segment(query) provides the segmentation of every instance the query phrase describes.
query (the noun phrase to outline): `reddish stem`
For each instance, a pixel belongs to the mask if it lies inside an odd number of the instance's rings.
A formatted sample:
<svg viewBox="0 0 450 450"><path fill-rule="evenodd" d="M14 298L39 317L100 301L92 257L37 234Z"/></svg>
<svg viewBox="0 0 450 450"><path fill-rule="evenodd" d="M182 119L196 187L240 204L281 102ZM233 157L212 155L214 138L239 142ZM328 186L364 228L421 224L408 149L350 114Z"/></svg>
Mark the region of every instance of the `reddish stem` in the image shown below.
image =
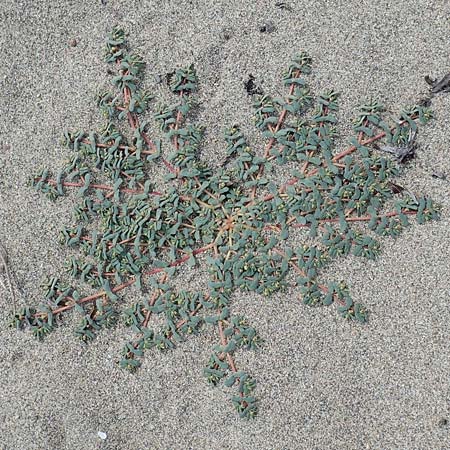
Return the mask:
<svg viewBox="0 0 450 450"><path fill-rule="evenodd" d="M225 336L223 328L223 324L221 320L219 320L218 323L219 333L222 346L226 346L227 344L227 340ZM230 353L226 353L226 357L229 365L231 368L233 372L237 372L237 369L233 359Z"/></svg>
<svg viewBox="0 0 450 450"><path fill-rule="evenodd" d="M178 130L180 124L182 119L182 114L180 110L178 110L177 113L176 117L176 121L173 127L172 127L174 130ZM179 147L178 140L178 135L175 134L173 140L173 144L176 150L178 151ZM180 102L182 101L183 95L183 90L181 90L179 94Z"/></svg>
<svg viewBox="0 0 450 450"><path fill-rule="evenodd" d="M202 307L202 305L200 304L198 304L194 311L188 316L192 317L195 316ZM187 322L187 319L182 319L176 324L176 328L177 330L183 325ZM170 332L167 337L169 339L171 338L172 334L172 332Z"/></svg>
<svg viewBox="0 0 450 450"><path fill-rule="evenodd" d="M161 293L162 293L162 289L157 289L153 294L149 304L151 306L153 306L156 301ZM143 328L147 327L149 320L151 316L152 312L151 310L148 310L146 314L145 318L142 324ZM167 274L165 274L161 277L160 282L163 283L167 278Z"/></svg>
<svg viewBox="0 0 450 450"><path fill-rule="evenodd" d="M187 255L174 261L170 263L167 267L161 268L154 268L148 271L144 272L144 275L153 275L157 273L159 273L163 271L168 267L175 267L180 265L187 261L191 256L192 255ZM214 243L211 243L204 247L197 249L193 250L192 254L194 255L194 256L198 254L203 253L214 247Z"/></svg>
<svg viewBox="0 0 450 450"><path fill-rule="evenodd" d="M102 184L90 184L89 187L91 188L103 190L108 191L114 191L114 188L110 186ZM85 182L72 182L64 181L60 184L67 187L80 187L84 186ZM131 194L140 194L144 192L143 190L136 190L125 188L119 188L120 192ZM56 180L48 179L44 181L51 185L56 186L57 184ZM148 195L161 195L163 194L157 191L153 191L148 193ZM36 178L35 181L37 182L43 180Z"/></svg>
<svg viewBox="0 0 450 450"><path fill-rule="evenodd" d="M365 216L359 216L346 217L345 220L349 222L368 221L372 219L372 216L369 215ZM399 215L397 211L393 211L388 213L376 216L378 220L384 217L394 217ZM321 223L328 223L339 222L340 218L332 218L330 219L322 219L317 222ZM301 228L311 226L308 224L292 224L291 226L295 228ZM417 211L405 210L401 212L406 215L416 215Z"/></svg>

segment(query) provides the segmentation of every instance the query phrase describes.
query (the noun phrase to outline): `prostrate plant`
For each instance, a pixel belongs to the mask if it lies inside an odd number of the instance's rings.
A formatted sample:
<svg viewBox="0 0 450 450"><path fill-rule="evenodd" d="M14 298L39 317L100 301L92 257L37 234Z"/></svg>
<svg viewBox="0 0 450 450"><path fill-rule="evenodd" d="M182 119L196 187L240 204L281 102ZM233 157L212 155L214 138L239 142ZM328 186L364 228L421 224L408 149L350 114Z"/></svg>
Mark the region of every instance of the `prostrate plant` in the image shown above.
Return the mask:
<svg viewBox="0 0 450 450"><path fill-rule="evenodd" d="M331 259L351 254L374 259L381 249L377 236L398 236L413 215L419 223L438 217L437 208L430 199L409 194L399 198L393 191L390 179L398 173L397 163L374 151L374 144L383 140L392 147L405 145L417 128L416 122L425 123L431 118L431 110L420 105L401 111L399 120L390 125L383 119L383 106L374 100L362 106L354 126L355 134L348 149L333 153L338 95L331 90L313 98L303 77L311 72L311 60L304 52L294 58L283 78L288 94L285 99L263 95L254 102L256 125L267 140L264 151L254 152L236 125L225 132L226 156L221 167L211 167L198 157L204 128L185 122L194 104L193 95L197 88L197 76L193 67L175 70L168 82L175 99L172 105L159 107L155 115L165 136L169 150L160 141L149 137L146 124L138 117L147 110L151 96L138 87L144 66L141 57L128 51L123 30L114 29L107 39L106 60L118 69L113 82L119 93L104 92L98 98L98 105L107 118L107 125L100 133L66 132L65 143L73 154L67 166L52 179L46 169L33 176L33 186L53 199L63 196L67 187L78 188L79 202L73 210L77 225L63 228L61 238L68 247L80 247L82 257L67 260L67 269L71 276L95 289L95 293L86 295L52 277L46 284L45 302L35 308L27 307L14 315L13 326L30 326L35 336L42 337L54 329L63 313L75 309L83 316L76 333L84 341L90 341L103 328L115 325L120 313L137 336L124 347L121 366L134 371L139 366L145 351L154 347L160 350L170 349L208 324L216 329L218 341L204 370L208 382L237 388L232 401L241 417L250 418L256 415L255 380L236 365L236 350L257 348L262 340L244 317L232 315L230 307L233 292L237 289L270 296L288 286L287 275L292 270L303 302L310 306L337 304L338 313L346 319L364 323L367 314L365 308L352 300L345 282L320 283L318 273ZM175 290L169 282L184 265L197 266L203 253L211 277L203 292ZM144 300L124 308L119 294L131 285L151 287L152 293ZM267 178L275 167L288 163L293 167L292 178L278 186ZM151 174L159 163L167 168L167 182L157 189L152 183ZM289 235L294 228L304 229L307 240L301 246L288 246ZM122 120L130 125L131 137L127 137L112 124ZM151 326L153 315L165 318L165 325L160 329ZM367 224L365 230L354 223Z"/></svg>

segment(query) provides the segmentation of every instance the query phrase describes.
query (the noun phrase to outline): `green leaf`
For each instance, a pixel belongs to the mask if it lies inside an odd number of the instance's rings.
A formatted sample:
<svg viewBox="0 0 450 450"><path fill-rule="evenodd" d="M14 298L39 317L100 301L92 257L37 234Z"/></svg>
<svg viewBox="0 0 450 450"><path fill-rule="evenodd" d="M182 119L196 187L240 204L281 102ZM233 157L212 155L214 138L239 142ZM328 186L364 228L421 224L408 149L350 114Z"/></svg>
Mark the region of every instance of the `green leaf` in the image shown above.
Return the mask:
<svg viewBox="0 0 450 450"><path fill-rule="evenodd" d="M118 297L112 290L108 279L105 279L103 282L103 289L108 297L111 301L115 301L119 298Z"/></svg>

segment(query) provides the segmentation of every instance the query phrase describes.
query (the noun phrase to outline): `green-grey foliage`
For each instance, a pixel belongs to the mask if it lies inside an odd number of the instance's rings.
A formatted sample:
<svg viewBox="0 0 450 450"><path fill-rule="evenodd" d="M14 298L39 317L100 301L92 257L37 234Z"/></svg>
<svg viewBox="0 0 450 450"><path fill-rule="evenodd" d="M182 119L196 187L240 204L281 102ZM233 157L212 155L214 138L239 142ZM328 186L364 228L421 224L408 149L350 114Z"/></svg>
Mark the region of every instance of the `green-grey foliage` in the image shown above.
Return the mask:
<svg viewBox="0 0 450 450"><path fill-rule="evenodd" d="M232 294L238 289L269 296L288 287L288 273L292 273L304 304L311 306L336 305L338 314L351 321L366 322L367 310L353 300L344 281L323 284L319 279L320 270L332 260L349 254L374 259L380 253L380 236L397 236L415 217L419 224L438 217L437 206L427 197L394 194L390 181L399 171L398 162L374 149L374 143L382 141L393 146L405 144L419 123L424 124L431 118L430 109L420 106L403 109L393 125L384 117L382 105L374 100L362 105L354 123L355 136L350 139L350 148L335 152L338 94L330 90L314 97L308 88L305 76L311 72L311 58L303 52L294 58L283 77L283 83L289 91L285 99L263 95L255 99L255 124L268 142L263 152L253 149L236 124L225 130L224 164L214 168L198 157L204 128L187 121L195 103L198 80L193 66L173 71L167 83L174 97L172 104L156 106L154 116L166 140L151 139L141 115L148 110L152 95L139 87L145 64L141 57L129 51L123 30L114 29L107 39L106 60L119 71L112 81L116 91L101 93L96 100L106 119L106 126L99 132L66 132L63 138L71 156L70 161L54 178L44 169L33 176L33 187L54 200L64 195L67 188L78 188L78 202L74 209L74 224L61 230L61 242L67 246L79 249L79 257L69 257L66 268L71 277L78 280L77 286L95 288L95 294L85 295L53 278L45 283L45 301L35 308L25 307L14 316L13 323L18 329L28 325L39 339L52 331L64 312L74 309L83 317L75 333L84 341L90 341L103 328L113 326L120 316L137 337L124 345L120 366L135 371L148 349L168 350L203 328L213 327L218 339L204 372L207 381L215 385L221 382L237 391L231 400L241 417L251 418L257 414L256 381L236 365L235 356L238 349L257 349L263 341L246 319L231 313ZM205 257L210 279L202 292L174 289L169 281L185 265L196 266L202 253ZM122 290L133 284L142 289L151 287L151 294L145 300L125 305L121 297ZM289 164L293 177L278 186L267 176L279 166ZM302 246L290 244L292 228L302 228L307 238ZM167 170L166 183L156 188L151 174L160 167ZM159 330L152 325L152 316L161 315L166 323ZM129 124L131 133L127 136L114 125L122 121Z"/></svg>

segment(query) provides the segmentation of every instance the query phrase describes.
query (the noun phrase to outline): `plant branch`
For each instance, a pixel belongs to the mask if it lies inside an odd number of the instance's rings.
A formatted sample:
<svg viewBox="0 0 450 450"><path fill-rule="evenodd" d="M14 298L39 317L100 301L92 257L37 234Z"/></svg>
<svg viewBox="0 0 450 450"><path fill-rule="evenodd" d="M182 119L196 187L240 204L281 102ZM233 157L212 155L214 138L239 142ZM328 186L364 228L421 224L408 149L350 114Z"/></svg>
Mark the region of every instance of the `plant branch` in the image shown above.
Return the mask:
<svg viewBox="0 0 450 450"><path fill-rule="evenodd" d="M103 190L108 191L114 191L114 188L111 186L103 184L90 184L89 187L95 189ZM124 193L131 194L141 194L145 191L139 189L119 188L119 191ZM85 182L74 182L62 181L61 184L66 187L80 187L84 186ZM53 186L57 186L57 181L53 179L47 179L43 181ZM148 193L148 195L156 195L158 196L163 194L157 191L153 191ZM43 180L40 178L35 178L35 183Z"/></svg>
<svg viewBox="0 0 450 450"><path fill-rule="evenodd" d="M332 161L336 162L357 150L356 146L352 145L345 150L339 153L333 157ZM380 132L380 133L372 137L365 140L360 143L363 146L370 144L379 140L386 136L386 132ZM296 184L300 179L296 177L293 177L280 186L279 193L284 193L288 186ZM260 200L265 201L270 201L275 197L274 194L268 194ZM317 174L318 170L317 168L307 173L307 177ZM399 125L403 125L408 121L403 120L399 122ZM391 131L395 130L395 127L391 127Z"/></svg>
<svg viewBox="0 0 450 450"><path fill-rule="evenodd" d="M277 123L275 128L269 127L270 131L274 134L279 131L284 121L287 114L287 109L283 108L281 112ZM266 160L267 159L276 141L275 135L269 139L269 141L265 148L263 156ZM253 203L256 195L257 186L253 186L251 193L251 200ZM261 165L257 174L257 179L261 178L264 172L264 165ZM289 97L292 96L295 89L295 83L291 83L289 91ZM299 76L300 72L298 69L295 73L295 77ZM290 100L288 99L286 104L290 104Z"/></svg>

